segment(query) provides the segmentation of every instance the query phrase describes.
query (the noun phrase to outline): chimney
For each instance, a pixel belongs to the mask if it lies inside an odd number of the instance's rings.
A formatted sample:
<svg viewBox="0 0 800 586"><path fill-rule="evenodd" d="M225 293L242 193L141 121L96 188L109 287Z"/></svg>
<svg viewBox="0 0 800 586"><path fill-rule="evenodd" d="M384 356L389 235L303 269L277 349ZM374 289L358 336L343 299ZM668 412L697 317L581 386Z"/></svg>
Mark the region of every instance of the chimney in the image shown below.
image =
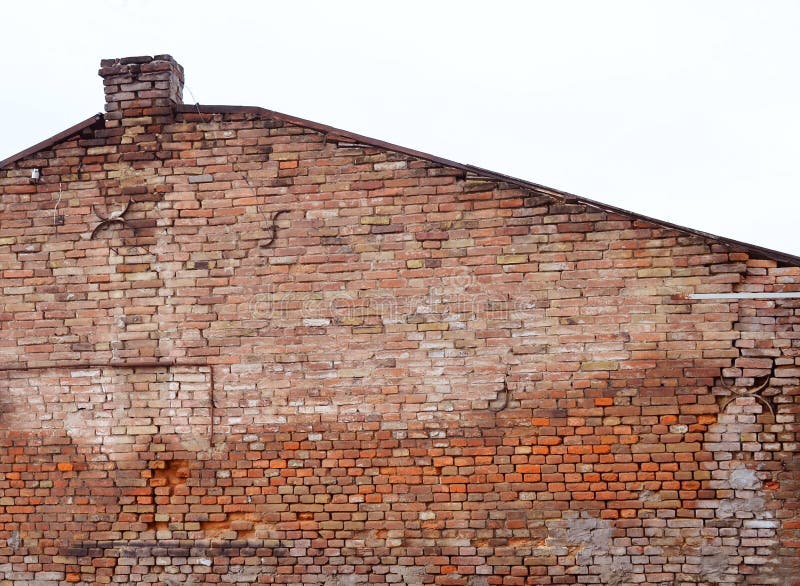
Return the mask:
<svg viewBox="0 0 800 586"><path fill-rule="evenodd" d="M153 57L145 56L102 60L99 74L103 79L105 91L106 127L113 127L154 122L165 122L172 116L175 106L182 103L182 95L184 80L183 68L170 55L158 55Z"/></svg>

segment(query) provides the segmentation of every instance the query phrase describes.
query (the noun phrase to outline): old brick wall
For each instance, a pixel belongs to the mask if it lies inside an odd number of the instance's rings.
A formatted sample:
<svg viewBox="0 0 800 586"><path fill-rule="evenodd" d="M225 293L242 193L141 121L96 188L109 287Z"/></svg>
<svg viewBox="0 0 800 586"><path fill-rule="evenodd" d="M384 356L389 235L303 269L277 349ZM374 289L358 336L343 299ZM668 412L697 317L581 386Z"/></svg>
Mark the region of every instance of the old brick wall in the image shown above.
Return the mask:
<svg viewBox="0 0 800 586"><path fill-rule="evenodd" d="M0 584L120 583L431 584L787 584L797 581L799 536L797 447L800 371L800 299L686 300L684 293L798 291L800 271L725 244L489 177L466 176L462 169L344 138L264 111L176 107L145 101L131 87L126 103L95 124L0 171ZM101 224L130 204L121 221ZM29 181L31 168L42 169L39 183ZM146 93L147 68L136 81Z"/></svg>

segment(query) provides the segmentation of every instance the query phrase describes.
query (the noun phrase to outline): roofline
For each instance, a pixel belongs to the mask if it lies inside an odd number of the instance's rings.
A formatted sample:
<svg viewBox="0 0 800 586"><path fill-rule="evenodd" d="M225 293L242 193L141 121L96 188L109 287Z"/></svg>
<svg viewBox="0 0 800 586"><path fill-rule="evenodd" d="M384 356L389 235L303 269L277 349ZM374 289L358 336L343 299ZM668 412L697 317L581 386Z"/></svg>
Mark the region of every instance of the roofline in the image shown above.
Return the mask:
<svg viewBox="0 0 800 586"><path fill-rule="evenodd" d="M255 106L205 105L194 105L182 104L176 106L176 113L223 114L248 113L259 116L264 116L320 132L326 135L360 144L403 154L460 170L480 177L503 182L543 194L560 198L567 203L577 203L601 210L630 217L660 226L719 242L734 248L738 248L775 261L800 267L800 256L790 254L753 244L721 236L651 217L619 207L576 195L567 192L472 165L461 163L384 141L290 115ZM0 169L6 168L12 164L39 151L53 146L59 142L89 127L103 119L103 114L99 113L0 162Z"/></svg>
<svg viewBox="0 0 800 586"><path fill-rule="evenodd" d="M4 169L16 162L40 151L51 147L75 134L80 132L103 119L103 113L98 113L89 118L30 147L5 159L0 162L0 169Z"/></svg>
<svg viewBox="0 0 800 586"><path fill-rule="evenodd" d="M315 122L260 107L219 105L179 105L177 112L207 114L249 113L273 118L365 145L392 151L457 169L485 178L501 181L543 194L558 197L569 203L577 203L605 211L630 217L660 226L719 242L735 248L740 248L775 261L800 266L800 256L790 254L753 244L721 236L651 217L619 207L576 195L567 192L472 165L460 163L430 154Z"/></svg>

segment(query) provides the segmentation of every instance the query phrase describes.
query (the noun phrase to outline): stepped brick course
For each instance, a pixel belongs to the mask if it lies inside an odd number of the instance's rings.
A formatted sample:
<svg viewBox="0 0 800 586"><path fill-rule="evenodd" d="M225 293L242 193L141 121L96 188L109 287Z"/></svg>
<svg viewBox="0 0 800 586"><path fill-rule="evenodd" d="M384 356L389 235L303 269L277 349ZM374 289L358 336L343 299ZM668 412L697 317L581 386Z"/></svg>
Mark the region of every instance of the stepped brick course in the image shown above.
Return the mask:
<svg viewBox="0 0 800 586"><path fill-rule="evenodd" d="M430 584L472 586L554 584L787 584L798 583L800 535L797 419L800 408L800 299L688 299L688 294L800 292L800 268L778 256L592 204L538 186L477 172L265 110L180 105L183 69L168 55L102 61L107 114L0 167L0 584Z"/></svg>

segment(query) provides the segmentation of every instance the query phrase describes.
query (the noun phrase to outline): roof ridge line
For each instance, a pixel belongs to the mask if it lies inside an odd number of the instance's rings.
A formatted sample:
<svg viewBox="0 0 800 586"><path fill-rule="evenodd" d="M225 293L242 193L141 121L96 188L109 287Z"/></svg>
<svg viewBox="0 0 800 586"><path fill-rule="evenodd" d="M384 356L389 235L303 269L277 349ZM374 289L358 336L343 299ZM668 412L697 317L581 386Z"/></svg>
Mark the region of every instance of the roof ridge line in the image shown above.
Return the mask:
<svg viewBox="0 0 800 586"><path fill-rule="evenodd" d="M0 169L3 169L12 164L28 156L55 145L56 144L76 133L80 132L85 129L104 118L104 114L98 113L50 137L0 161Z"/></svg>
<svg viewBox="0 0 800 586"><path fill-rule="evenodd" d="M800 256L737 240L655 218L636 212L526 180L476 166L461 163L431 154L320 123L257 106L178 104L175 109L176 113L216 114L247 113L269 117L326 134L332 134L369 146L399 153L463 171L510 184L563 200L567 203L578 203L601 210L629 217L724 244L731 247L745 250L778 262L800 267ZM99 113L1 161L0 169L4 169L13 163L52 146L104 118L103 113Z"/></svg>
<svg viewBox="0 0 800 586"><path fill-rule="evenodd" d="M554 197L561 198L570 203L579 203L601 210L630 217L660 226L718 242L732 247L746 250L775 261L800 267L800 256L795 255L715 234L652 217L620 207L573 194L568 192L472 165L461 163L370 137L265 108L254 106L242 106L186 104L178 107L177 111L184 113L250 113L264 115L327 134L335 134L366 145L393 151L432 162L508 183Z"/></svg>

